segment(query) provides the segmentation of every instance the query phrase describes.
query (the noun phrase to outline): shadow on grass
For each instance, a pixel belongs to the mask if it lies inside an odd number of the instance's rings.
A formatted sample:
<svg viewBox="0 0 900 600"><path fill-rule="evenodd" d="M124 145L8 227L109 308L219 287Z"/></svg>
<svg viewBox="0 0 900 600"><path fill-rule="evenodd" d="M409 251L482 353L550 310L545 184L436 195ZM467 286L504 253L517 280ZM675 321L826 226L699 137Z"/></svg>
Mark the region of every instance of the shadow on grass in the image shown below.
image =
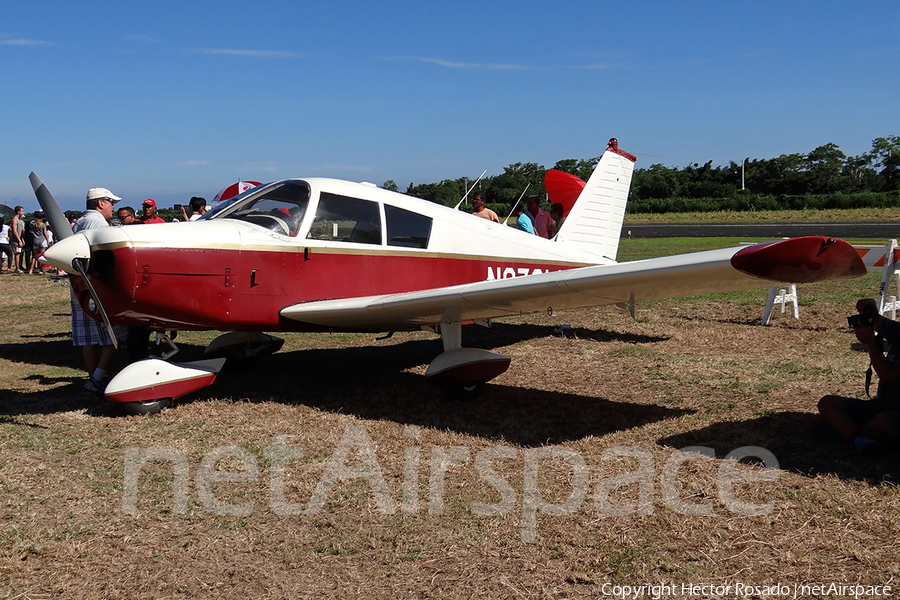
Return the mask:
<svg viewBox="0 0 900 600"><path fill-rule="evenodd" d="M228 388L233 398L257 402L270 401L295 405L300 404L331 412L351 414L363 419L389 421L451 431L526 447L562 443L590 436L598 436L684 415L690 411L564 393L490 384L479 398L471 399L454 398L428 384L420 374L398 373L381 377L362 371L348 378L345 373L330 374L324 367L318 374L319 381L301 390L290 391L280 386L282 380L274 378L264 386L250 385L244 390L241 382L229 382Z"/></svg>
<svg viewBox="0 0 900 600"><path fill-rule="evenodd" d="M70 338L53 341L42 340L18 344L0 344L0 358L19 363L71 368L83 374L76 376L61 376L31 375L21 379L26 382L33 382L41 386L52 386L52 389L30 392L6 391L4 400L0 405L0 416L7 415L47 414L74 411L84 411L88 414L98 416L123 414L103 398L84 390L84 385L87 375L84 371L81 349L72 346ZM125 352L120 344L120 351L110 370L116 372L125 366ZM181 347L187 355L201 356L205 347L185 345ZM49 334L40 338L54 339L57 335Z"/></svg>
<svg viewBox="0 0 900 600"><path fill-rule="evenodd" d="M54 333L51 333L39 335L21 335L22 339L28 340L33 339L42 339L46 340L57 339L64 339L71 340L71 335L69 332L58 332Z"/></svg>
<svg viewBox="0 0 900 600"><path fill-rule="evenodd" d="M309 406L332 412L342 412L366 419L385 420L449 430L524 446L560 443L590 436L599 436L686 414L690 411L514 386L489 384L481 398L469 400L449 399L446 393L427 383L422 375L405 370L424 366L443 350L440 338L412 340L390 345L308 350L278 353L254 365L224 369L214 384L179 401L184 402L212 399L225 399ZM39 382L44 385L67 383L52 390L19 395L1 406L0 414L14 415L83 410L96 416L122 414L116 407L84 392L81 379L43 377ZM493 348L548 334L549 326L503 325L466 333L465 346ZM26 345L42 347L30 350L25 359L44 362L51 357L60 362L59 355L47 349L61 342L34 342ZM652 342L658 339L602 331L584 332L584 336L599 339L626 339L633 342ZM201 359L204 347L183 345L175 360L179 362ZM5 357L10 348L0 346L0 355ZM66 354L74 355L70 345Z"/></svg>
<svg viewBox="0 0 900 600"><path fill-rule="evenodd" d="M112 415L117 414L106 400L99 396L91 393L84 389L84 379L60 378L47 378L42 377L39 382L44 385L66 384L57 386L50 390L35 392L9 392L6 399L0 406L0 418L8 422L14 422L14 416L58 413L76 411L83 411L92 416Z"/></svg>
<svg viewBox="0 0 900 600"><path fill-rule="evenodd" d="M66 367L82 371L84 367L81 349L72 345L69 334L48 334L43 336L34 336L41 340L18 344L0 344L0 359L8 360L12 362L60 367ZM202 357L205 346L186 344L179 344L180 353L173 357L173 362L177 362L189 360L198 360ZM125 346L125 340L119 340L119 351L110 369L113 373L119 371L127 365L127 360Z"/></svg>
<svg viewBox="0 0 900 600"><path fill-rule="evenodd" d="M673 318L688 322L715 323L729 325L739 325L751 327L760 327L762 319L762 310L759 317L715 317L676 315ZM768 327L775 328L783 328L806 331L819 332L833 331L833 327L827 327L812 325L805 323L801 320L796 320L788 316L780 315L776 316L773 312L773 320Z"/></svg>
<svg viewBox="0 0 900 600"><path fill-rule="evenodd" d="M707 427L658 440L657 444L679 448L690 446L706 446L715 449L717 458L722 458L733 450L745 446L759 446L775 454L781 469L812 477L819 475L832 475L845 479L864 481L874 484L885 482L900 483L900 468L896 452L877 458L862 458L851 446L835 441L825 441L815 432L822 422L817 414L796 412L782 412L749 420L717 423Z"/></svg>
<svg viewBox="0 0 900 600"><path fill-rule="evenodd" d="M23 426L29 428L38 429L49 430L50 428L44 425L31 423L22 421L16 418L16 417L0 414L0 423L17 425L18 426Z"/></svg>
<svg viewBox="0 0 900 600"><path fill-rule="evenodd" d="M70 334L65 331L47 334L23 336L29 342L17 344L0 344L0 358L15 362L66 367L83 369L81 350L72 345ZM488 349L512 345L520 342L552 335L553 327L527 324L514 324L496 323L489 327L469 326L463 328L463 346ZM428 363L442 351L441 339L437 336L431 339L413 340L397 344L342 348L337 351L350 353L354 350L360 350L390 354L392 349L413 348L410 352L394 352L391 360L401 359L400 368L406 368ZM666 341L667 337L646 336L603 330L590 330L579 328L572 330L580 339L592 339L603 342L618 341L636 344ZM172 358L172 362L183 362L202 359L205 346L178 342L179 353ZM120 351L111 368L112 373L118 371L127 364L123 347L126 340L120 340ZM355 367L349 357L346 361L348 369ZM288 357L296 354L288 351Z"/></svg>
<svg viewBox="0 0 900 600"><path fill-rule="evenodd" d="M511 345L523 341L552 335L554 327L548 326L525 324L516 324L494 323L489 328L476 326L463 328L464 333L463 346L490 349ZM622 333L603 329L591 330L584 328L576 328L569 331L569 336L573 335L581 339L591 339L601 342L611 342L615 341L636 344L653 343L667 341L669 337L647 336L630 333ZM441 350L439 341L437 353Z"/></svg>
<svg viewBox="0 0 900 600"><path fill-rule="evenodd" d="M83 368L81 351L73 346L70 339L58 338L53 334L49 334L45 337L41 335L41 341L31 341L19 344L0 344L0 358L14 362L32 364L42 364L79 369Z"/></svg>
<svg viewBox="0 0 900 600"><path fill-rule="evenodd" d="M453 431L525 446L559 443L589 436L597 436L683 415L689 411L513 386L489 384L485 393L478 399L450 399L446 393L430 385L423 376L402 370L427 365L442 349L440 338L404 342L392 346L310 350L275 355L255 370L223 372L217 382L220 397L225 394L235 399L301 404L329 411L352 414L364 419L387 420ZM465 345L475 347L497 347L521 341L523 332L529 337L546 336L548 328L527 325L484 330L490 335L468 337Z"/></svg>

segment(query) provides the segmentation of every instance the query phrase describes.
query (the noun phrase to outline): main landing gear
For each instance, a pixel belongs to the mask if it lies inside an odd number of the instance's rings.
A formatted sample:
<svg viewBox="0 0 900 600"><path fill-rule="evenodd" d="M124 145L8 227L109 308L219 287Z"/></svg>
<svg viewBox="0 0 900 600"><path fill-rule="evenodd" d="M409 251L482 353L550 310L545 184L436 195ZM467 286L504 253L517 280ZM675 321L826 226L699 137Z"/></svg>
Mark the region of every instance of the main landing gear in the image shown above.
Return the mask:
<svg viewBox="0 0 900 600"><path fill-rule="evenodd" d="M508 368L511 360L508 356L482 349L472 348L462 348L461 322L447 322L440 325L440 331L445 351L436 357L428 367L425 376L430 383L447 390L453 395L471 398L477 398L485 390L486 382L504 373Z"/></svg>
<svg viewBox="0 0 900 600"><path fill-rule="evenodd" d="M174 398L162 398L164 399L127 402L120 403L120 405L126 414L138 416L143 415L148 415L157 414L165 408L170 407L174 402Z"/></svg>

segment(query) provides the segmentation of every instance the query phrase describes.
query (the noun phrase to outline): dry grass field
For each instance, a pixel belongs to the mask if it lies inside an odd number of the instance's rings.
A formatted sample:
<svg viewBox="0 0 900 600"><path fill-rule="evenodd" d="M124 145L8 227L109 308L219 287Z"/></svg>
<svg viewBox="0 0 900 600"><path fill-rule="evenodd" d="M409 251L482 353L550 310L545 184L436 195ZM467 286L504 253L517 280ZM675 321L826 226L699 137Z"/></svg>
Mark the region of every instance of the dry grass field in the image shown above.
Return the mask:
<svg viewBox="0 0 900 600"><path fill-rule="evenodd" d="M0 598L517 598L605 597L622 585L676 585L656 597L779 597L771 591L743 586L858 585L900 587L900 496L897 454L862 460L849 447L816 438L815 402L827 392L862 397L866 355L853 349L846 321L856 295L875 295L879 278L875 274L850 282L801 286L801 320L776 314L770 327L759 326L766 291L638 304L636 319L614 307L505 319L489 328L465 327L464 343L509 354L513 365L475 401L449 398L423 381L425 366L441 349L440 339L427 333L399 334L382 341L371 335L288 335L284 350L254 368L224 371L215 384L153 417L130 417L83 392L79 357L69 342L68 287L47 277L0 276ZM149 460L141 467L129 510L125 458L154 449L185 461L179 480L167 460ZM764 469L761 457L736 465L725 455L747 446L762 447L778 460L778 470ZM182 333L178 361L196 358L214 334ZM678 451L690 445L712 448L714 459ZM731 470L749 480L721 487L722 472ZM554 337L551 330L564 322L573 325L573 338ZM748 514L726 496L731 489L736 501L757 507L762 514ZM283 436L292 454L279 460L276 436ZM186 502L179 507L173 493L187 480ZM682 584L731 586L723 589L681 588ZM825 596L822 590L799 590L797 597ZM625 447L633 456L614 456Z"/></svg>

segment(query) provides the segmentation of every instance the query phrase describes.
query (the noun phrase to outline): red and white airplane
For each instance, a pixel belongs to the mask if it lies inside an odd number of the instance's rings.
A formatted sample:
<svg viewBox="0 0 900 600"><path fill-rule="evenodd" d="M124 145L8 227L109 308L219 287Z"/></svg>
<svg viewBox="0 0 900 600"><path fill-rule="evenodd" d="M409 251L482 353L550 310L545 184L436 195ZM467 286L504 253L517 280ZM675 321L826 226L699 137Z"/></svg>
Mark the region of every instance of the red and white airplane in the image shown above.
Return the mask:
<svg viewBox="0 0 900 600"><path fill-rule="evenodd" d="M603 155L555 238L549 240L436 204L366 184L319 178L288 179L255 187L217 206L196 222L92 229L60 240L45 253L47 263L80 275L71 282L80 304L93 317L117 324L142 326L158 332L177 330L227 330L206 349L210 356L265 354L279 349L282 341L263 331L329 331L384 332L425 329L441 334L444 350L429 366L425 376L438 385L475 391L508 368L510 358L487 350L461 347L461 325L517 314L611 304L634 306L635 301L773 286L773 281L798 283L859 276L867 270L852 246L834 238L808 237L619 264L615 261L634 164L633 157L611 146ZM211 383L225 360L218 358L179 365L152 358L129 365L107 385L106 397L136 412L155 412L175 399ZM33 189L56 231L69 231L62 214L46 187L32 172Z"/></svg>

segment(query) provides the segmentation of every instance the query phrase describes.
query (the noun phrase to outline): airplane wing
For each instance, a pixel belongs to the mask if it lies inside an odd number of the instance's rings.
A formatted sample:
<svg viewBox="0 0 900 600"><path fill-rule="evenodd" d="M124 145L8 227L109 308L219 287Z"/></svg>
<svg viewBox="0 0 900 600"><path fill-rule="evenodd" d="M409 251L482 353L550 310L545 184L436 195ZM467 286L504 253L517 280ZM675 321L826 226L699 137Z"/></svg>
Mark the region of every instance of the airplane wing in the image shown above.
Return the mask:
<svg viewBox="0 0 900 600"><path fill-rule="evenodd" d="M739 247L608 265L593 266L506 279L483 281L449 287L379 296L316 301L291 305L281 310L282 317L314 325L365 331L403 330L445 322L452 322L654 299L770 287L774 282L801 283L855 277L865 274L866 268L855 249L844 241L824 237L804 237Z"/></svg>

